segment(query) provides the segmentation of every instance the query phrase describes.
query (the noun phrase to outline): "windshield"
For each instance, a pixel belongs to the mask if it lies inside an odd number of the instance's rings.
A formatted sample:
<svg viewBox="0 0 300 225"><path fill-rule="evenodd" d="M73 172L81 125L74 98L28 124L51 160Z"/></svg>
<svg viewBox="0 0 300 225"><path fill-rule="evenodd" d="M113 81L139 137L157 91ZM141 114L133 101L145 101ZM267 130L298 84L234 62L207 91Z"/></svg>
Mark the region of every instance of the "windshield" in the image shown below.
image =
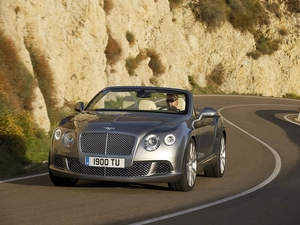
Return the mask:
<svg viewBox="0 0 300 225"><path fill-rule="evenodd" d="M154 90L125 91L111 90L113 91L107 90L100 93L90 102L86 108L86 110L95 111L107 110L122 111L146 111L153 112L176 113L186 113L186 94L178 92L166 92Z"/></svg>

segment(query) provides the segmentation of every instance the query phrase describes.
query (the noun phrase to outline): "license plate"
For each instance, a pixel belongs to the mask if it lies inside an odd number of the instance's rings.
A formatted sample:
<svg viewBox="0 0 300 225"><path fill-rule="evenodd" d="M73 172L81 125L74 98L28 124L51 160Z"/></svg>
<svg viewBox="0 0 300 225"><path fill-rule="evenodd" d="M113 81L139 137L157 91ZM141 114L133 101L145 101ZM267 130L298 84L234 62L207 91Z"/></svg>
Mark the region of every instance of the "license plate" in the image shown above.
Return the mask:
<svg viewBox="0 0 300 225"><path fill-rule="evenodd" d="M121 158L111 158L93 157L86 157L85 160L85 165L88 166L103 167L120 168L125 168L125 159Z"/></svg>

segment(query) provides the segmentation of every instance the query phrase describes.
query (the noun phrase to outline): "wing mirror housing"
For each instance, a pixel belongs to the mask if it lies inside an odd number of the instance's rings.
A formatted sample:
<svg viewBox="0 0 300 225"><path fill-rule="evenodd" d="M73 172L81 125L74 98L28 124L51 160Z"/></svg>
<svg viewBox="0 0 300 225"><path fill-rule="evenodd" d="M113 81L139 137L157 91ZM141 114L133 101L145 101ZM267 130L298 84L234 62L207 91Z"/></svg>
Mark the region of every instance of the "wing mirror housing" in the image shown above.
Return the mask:
<svg viewBox="0 0 300 225"><path fill-rule="evenodd" d="M204 107L199 116L199 117L203 116L201 117L214 117L218 115L217 111L215 109L208 107Z"/></svg>
<svg viewBox="0 0 300 225"><path fill-rule="evenodd" d="M203 108L199 115L197 119L193 121L192 126L194 130L195 128L195 124L203 118L206 118L219 116L217 111L214 109L210 107L206 107L204 108Z"/></svg>
<svg viewBox="0 0 300 225"><path fill-rule="evenodd" d="M82 102L78 102L74 105L73 109L77 112L82 112L84 109L84 103Z"/></svg>

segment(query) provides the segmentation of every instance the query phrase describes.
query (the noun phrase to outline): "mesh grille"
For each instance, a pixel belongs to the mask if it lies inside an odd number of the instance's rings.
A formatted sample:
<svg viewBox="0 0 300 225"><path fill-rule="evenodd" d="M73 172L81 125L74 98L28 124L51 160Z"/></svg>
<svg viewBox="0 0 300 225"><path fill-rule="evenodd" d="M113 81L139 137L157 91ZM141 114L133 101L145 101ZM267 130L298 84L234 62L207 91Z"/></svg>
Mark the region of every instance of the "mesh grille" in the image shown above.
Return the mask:
<svg viewBox="0 0 300 225"><path fill-rule="evenodd" d="M133 149L135 142L135 137L131 135L122 134L114 133L83 133L80 137L80 143L81 151L84 153L100 154L119 155L130 155Z"/></svg>
<svg viewBox="0 0 300 225"><path fill-rule="evenodd" d="M158 162L157 165L156 169L156 173L160 174L169 173L171 172L171 165L167 162Z"/></svg>
<svg viewBox="0 0 300 225"><path fill-rule="evenodd" d="M147 175L149 171L151 166L151 162L136 162L138 163L134 163L132 167L126 168L107 168L106 171L106 176L113 177L117 176L120 177L140 177L145 176Z"/></svg>
<svg viewBox="0 0 300 225"><path fill-rule="evenodd" d="M61 168L59 169L64 169L63 157L59 156L55 156L53 162L54 167Z"/></svg>
<svg viewBox="0 0 300 225"><path fill-rule="evenodd" d="M126 168L113 168L95 167L91 167L83 165L76 159L70 158L68 158L67 161L69 170L75 173L83 174L88 175L102 176L111 177L138 177L145 176L147 175L149 171L151 166L151 162L140 162L134 163L132 167Z"/></svg>
<svg viewBox="0 0 300 225"><path fill-rule="evenodd" d="M104 176L104 168L102 167L90 167L83 165L76 159L72 158L68 158L67 161L69 170L75 173L82 174L91 175Z"/></svg>

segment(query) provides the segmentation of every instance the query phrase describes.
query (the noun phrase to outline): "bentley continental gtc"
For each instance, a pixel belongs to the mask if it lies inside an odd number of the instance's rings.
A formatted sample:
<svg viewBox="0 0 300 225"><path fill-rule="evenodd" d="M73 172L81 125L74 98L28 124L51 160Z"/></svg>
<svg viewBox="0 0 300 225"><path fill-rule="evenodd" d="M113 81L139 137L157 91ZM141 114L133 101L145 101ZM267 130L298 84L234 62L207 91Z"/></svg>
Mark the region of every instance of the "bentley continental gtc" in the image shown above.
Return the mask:
<svg viewBox="0 0 300 225"><path fill-rule="evenodd" d="M186 90L173 88L138 86L115 86L102 89L86 106L83 102L79 102L74 106L75 114L61 120L53 132L49 157L49 175L52 183L58 186L67 186L76 185L78 179L133 183L167 183L171 190L180 191L191 191L195 185L197 174L203 173L209 177L222 177L225 171L226 153L226 132L223 119L216 110L210 107L204 107L200 109L195 108L192 93Z"/></svg>

